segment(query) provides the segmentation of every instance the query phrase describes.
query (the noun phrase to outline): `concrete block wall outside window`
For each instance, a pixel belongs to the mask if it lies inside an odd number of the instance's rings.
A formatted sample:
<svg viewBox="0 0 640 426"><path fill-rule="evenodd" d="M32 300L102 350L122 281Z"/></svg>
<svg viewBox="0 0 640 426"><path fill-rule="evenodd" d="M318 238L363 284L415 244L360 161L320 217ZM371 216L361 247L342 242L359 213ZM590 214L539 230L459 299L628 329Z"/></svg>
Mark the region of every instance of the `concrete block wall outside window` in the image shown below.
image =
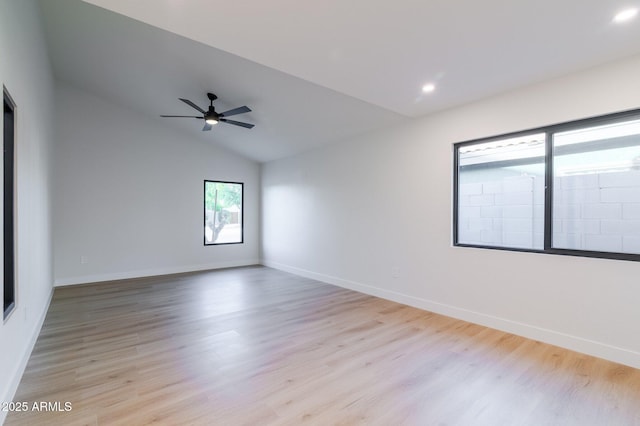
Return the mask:
<svg viewBox="0 0 640 426"><path fill-rule="evenodd" d="M556 248L633 253L640 254L640 171L620 172L558 177L554 180L553 229L552 245ZM479 183L461 184L459 200L459 241L467 244L542 249L544 244L544 177L524 175Z"/></svg>
<svg viewBox="0 0 640 426"><path fill-rule="evenodd" d="M623 172L589 174L587 179L583 179L579 187L575 187L576 176L559 177L555 179L554 215L553 246L557 248L564 248L597 251L607 251L640 254L640 171L631 170Z"/></svg>
<svg viewBox="0 0 640 426"><path fill-rule="evenodd" d="M459 209L459 241L470 244L526 248L543 248L544 240L544 177L523 175L525 176L507 177L497 180L491 180L481 183L469 183L460 185Z"/></svg>

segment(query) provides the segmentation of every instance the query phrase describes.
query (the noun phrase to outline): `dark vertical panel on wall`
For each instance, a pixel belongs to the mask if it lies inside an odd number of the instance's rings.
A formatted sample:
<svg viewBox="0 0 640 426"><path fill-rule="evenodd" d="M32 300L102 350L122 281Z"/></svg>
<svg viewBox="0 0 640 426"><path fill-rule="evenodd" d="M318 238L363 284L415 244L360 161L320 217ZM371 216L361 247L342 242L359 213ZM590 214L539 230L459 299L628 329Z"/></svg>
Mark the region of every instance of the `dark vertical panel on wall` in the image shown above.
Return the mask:
<svg viewBox="0 0 640 426"><path fill-rule="evenodd" d="M15 306L15 288L14 215L14 163L15 131L14 127L15 121L15 111L13 103L6 90L3 93L3 244L4 252L3 301L3 318L7 317Z"/></svg>

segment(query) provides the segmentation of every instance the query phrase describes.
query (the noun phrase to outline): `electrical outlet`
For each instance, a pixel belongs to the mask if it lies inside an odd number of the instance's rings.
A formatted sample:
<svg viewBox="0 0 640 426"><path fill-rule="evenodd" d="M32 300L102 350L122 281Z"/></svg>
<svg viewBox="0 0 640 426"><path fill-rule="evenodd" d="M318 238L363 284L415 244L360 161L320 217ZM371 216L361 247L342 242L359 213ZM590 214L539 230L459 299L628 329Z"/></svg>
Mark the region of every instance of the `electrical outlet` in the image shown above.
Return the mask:
<svg viewBox="0 0 640 426"><path fill-rule="evenodd" d="M80 256L80 263L83 264L87 264L88 262L88 257L84 255Z"/></svg>
<svg viewBox="0 0 640 426"><path fill-rule="evenodd" d="M398 278L400 275L400 268L396 266L395 266L391 268L391 274L393 278Z"/></svg>

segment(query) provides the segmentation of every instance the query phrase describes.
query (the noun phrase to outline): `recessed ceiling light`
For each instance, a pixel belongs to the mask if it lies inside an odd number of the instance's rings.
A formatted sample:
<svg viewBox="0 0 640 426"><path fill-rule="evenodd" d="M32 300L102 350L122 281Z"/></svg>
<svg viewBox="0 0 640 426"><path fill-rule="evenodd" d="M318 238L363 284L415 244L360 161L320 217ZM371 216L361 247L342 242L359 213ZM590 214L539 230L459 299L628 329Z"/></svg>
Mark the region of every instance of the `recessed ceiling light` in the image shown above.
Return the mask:
<svg viewBox="0 0 640 426"><path fill-rule="evenodd" d="M430 83L429 84L425 84L422 88L422 92L425 93L430 93L434 91L435 89L435 85Z"/></svg>
<svg viewBox="0 0 640 426"><path fill-rule="evenodd" d="M613 19L613 22L617 23L621 23L626 22L634 18L638 13L638 9L636 8L630 8L632 9L627 9L620 12L615 15Z"/></svg>

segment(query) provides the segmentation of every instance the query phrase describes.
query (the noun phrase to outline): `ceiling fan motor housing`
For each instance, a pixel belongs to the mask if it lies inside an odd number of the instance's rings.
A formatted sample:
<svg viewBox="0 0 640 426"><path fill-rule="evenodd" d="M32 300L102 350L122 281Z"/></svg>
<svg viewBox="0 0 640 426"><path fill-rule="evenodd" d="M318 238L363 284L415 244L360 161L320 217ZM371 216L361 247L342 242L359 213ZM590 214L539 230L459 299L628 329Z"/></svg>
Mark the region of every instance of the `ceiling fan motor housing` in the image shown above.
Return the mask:
<svg viewBox="0 0 640 426"><path fill-rule="evenodd" d="M215 110L216 109L212 106L210 106L207 112L204 117L205 120L212 120L219 121L220 116L219 115Z"/></svg>

